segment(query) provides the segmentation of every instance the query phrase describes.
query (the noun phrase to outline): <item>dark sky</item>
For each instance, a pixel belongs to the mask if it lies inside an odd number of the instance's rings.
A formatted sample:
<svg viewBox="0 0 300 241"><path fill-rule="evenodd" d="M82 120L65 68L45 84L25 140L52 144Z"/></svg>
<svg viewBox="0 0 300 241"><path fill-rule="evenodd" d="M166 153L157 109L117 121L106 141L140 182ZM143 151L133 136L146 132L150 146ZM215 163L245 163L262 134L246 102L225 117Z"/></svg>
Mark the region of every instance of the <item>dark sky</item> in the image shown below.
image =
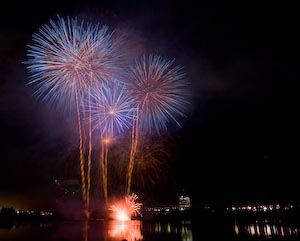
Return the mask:
<svg viewBox="0 0 300 241"><path fill-rule="evenodd" d="M248 1L228 5L220 1L111 1L63 1L54 0L37 3L30 1L8 1L6 5L1 6L0 64L0 120L1 142L0 189L0 206L18 203L22 198L27 204L29 195L40 195L40 190L46 191L45 187L64 170L75 168L76 163L70 163L77 145L75 133L71 130L77 127L48 106L32 97L33 88L25 85L27 73L22 61L26 59L26 45L31 43L31 34L58 14L62 16L79 16L93 22L99 21L108 25L125 27L146 43L147 51L156 53L173 58L184 67L191 85L192 101L192 109L181 123L183 128L170 131L176 142L176 157L169 168L173 176L172 182L164 180L164 185L159 185L156 195L166 194L166 199L172 199L175 193L184 188L197 203L205 202L222 203L244 201L286 201L300 201L298 188L300 181L297 161L299 160L297 114L299 108L296 104L297 97L294 86L299 76L298 58L297 51L299 40L296 36L298 31L296 7L287 3L275 3L265 4Z"/></svg>

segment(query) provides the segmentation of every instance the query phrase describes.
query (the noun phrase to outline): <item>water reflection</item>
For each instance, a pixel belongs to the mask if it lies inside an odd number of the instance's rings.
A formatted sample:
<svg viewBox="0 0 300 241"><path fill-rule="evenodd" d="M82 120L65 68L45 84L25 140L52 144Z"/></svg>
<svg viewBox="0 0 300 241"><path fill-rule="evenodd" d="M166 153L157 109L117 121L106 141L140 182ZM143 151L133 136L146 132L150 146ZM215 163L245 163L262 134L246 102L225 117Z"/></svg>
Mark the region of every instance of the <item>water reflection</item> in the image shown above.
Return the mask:
<svg viewBox="0 0 300 241"><path fill-rule="evenodd" d="M129 221L108 221L108 230L107 241L121 240L134 241L142 241L145 235L146 238L149 233L153 234L154 233L158 234L158 238L160 234L165 236L166 234L170 236L174 235L178 237L182 241L193 241L193 236L191 228L191 221L183 221L178 224L167 222L143 223L142 221L134 220Z"/></svg>
<svg viewBox="0 0 300 241"><path fill-rule="evenodd" d="M193 241L193 239L192 230L185 227L183 227L181 231L181 240L184 241Z"/></svg>
<svg viewBox="0 0 300 241"><path fill-rule="evenodd" d="M132 241L154 240L165 241L193 241L193 235L190 221L175 222L144 222L139 220L119 221L105 221L91 221L87 222L65 221L58 222L54 221L40 223L36 222L0 222L0 240L3 241L28 241L26 240L37 241L43 240L52 241L119 241L123 240Z"/></svg>
<svg viewBox="0 0 300 241"><path fill-rule="evenodd" d="M191 221L189 220L184 220L186 221L181 221L180 223L160 222L156 222L154 225L154 229L150 229L153 227L147 227L151 232L165 234L170 234L180 235L181 239L181 241L193 241L193 235L191 227Z"/></svg>
<svg viewBox="0 0 300 241"><path fill-rule="evenodd" d="M83 228L83 241L88 241L89 239L89 223L87 219L84 223Z"/></svg>
<svg viewBox="0 0 300 241"><path fill-rule="evenodd" d="M108 224L108 236L109 240L116 240L139 241L143 240L143 236L141 232L142 224L142 222L137 220L125 221L120 221L114 220L116 221L110 221Z"/></svg>
<svg viewBox="0 0 300 241"><path fill-rule="evenodd" d="M280 220L275 222L272 222L268 220L256 220L255 222L247 224L242 225L242 224L235 223L234 228L234 233L237 235L247 235L251 236L264 237L268 238L275 237L296 236L300 236L300 227L298 226L293 225L281 222Z"/></svg>

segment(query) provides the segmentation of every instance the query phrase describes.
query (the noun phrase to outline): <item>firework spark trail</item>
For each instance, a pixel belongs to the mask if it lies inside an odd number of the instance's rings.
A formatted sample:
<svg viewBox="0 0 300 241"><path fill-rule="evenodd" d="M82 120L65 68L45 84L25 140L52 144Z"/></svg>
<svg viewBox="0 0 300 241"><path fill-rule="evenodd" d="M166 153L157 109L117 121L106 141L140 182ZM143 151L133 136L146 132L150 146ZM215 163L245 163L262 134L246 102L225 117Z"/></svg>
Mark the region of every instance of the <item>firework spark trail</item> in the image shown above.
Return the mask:
<svg viewBox="0 0 300 241"><path fill-rule="evenodd" d="M83 236L82 241L88 241L89 239L89 224L88 219L85 219L83 225Z"/></svg>
<svg viewBox="0 0 300 241"><path fill-rule="evenodd" d="M108 194L107 183L107 166L108 148L108 140L104 140L102 141L101 150L101 156L100 161L102 173L102 179L103 195L105 203L106 205L107 203Z"/></svg>
<svg viewBox="0 0 300 241"><path fill-rule="evenodd" d="M81 119L79 107L78 100L78 95L77 93L75 94L76 98L77 114L77 119L79 134L79 139L80 143L79 143L80 161L80 167L81 181L83 196L85 202L87 202L87 194L85 182L84 162L83 145L82 129L81 124Z"/></svg>
<svg viewBox="0 0 300 241"><path fill-rule="evenodd" d="M107 203L108 193L107 186L107 173L108 151L109 145L114 135L119 134L125 130L130 128L134 116L133 114L135 110L134 106L135 100L133 97L129 96L123 84L119 83L111 83L109 84L103 85L99 88L95 89L92 96L91 107L92 119L94 130L100 130L101 140L101 147L100 163L102 171L102 177L103 193L105 202Z"/></svg>
<svg viewBox="0 0 300 241"><path fill-rule="evenodd" d="M126 195L129 195L131 189L131 185L133 169L134 165L135 155L137 149L138 139L138 115L136 115L136 119L133 123L131 138L131 147L129 157L129 164L127 174L127 182Z"/></svg>
<svg viewBox="0 0 300 241"><path fill-rule="evenodd" d="M159 134L161 129L167 129L167 125L170 121L173 121L180 126L180 125L176 118L178 116L185 117L184 113L188 103L186 98L188 95L187 89L188 83L185 77L185 73L182 71L182 67L178 66L173 67L175 60L169 60L158 55L149 55L147 59L145 55L136 61L135 65L130 67L129 79L127 86L131 93L137 97L137 103L138 109L136 118L132 128L131 145L127 175L127 185L126 194L130 194L132 175L138 143L139 131L149 132L151 133L155 132Z"/></svg>
<svg viewBox="0 0 300 241"><path fill-rule="evenodd" d="M91 209L90 208L90 197L91 177L91 166L92 148L92 131L91 114L91 105L89 104L89 143L88 158L88 162L87 169L88 167L87 174L87 210ZM89 96L89 102L90 104L90 94Z"/></svg>
<svg viewBox="0 0 300 241"><path fill-rule="evenodd" d="M113 32L108 32L107 26L92 25L83 21L78 21L77 18L72 19L68 18L66 20L58 16L58 21L50 20L50 23L44 25L40 28L38 33L34 33L32 37L34 44L30 46L27 54L28 60L24 62L27 66L30 76L28 84L36 84L36 90L33 94L38 98L72 115L76 113L78 125L79 141L80 168L83 197L88 209L89 203L91 158L91 125L88 131L89 135L89 146L87 176L85 173L85 150L83 140L85 131L81 123L82 121L81 111L79 107L83 100L86 93L94 86L99 85L100 82L113 81L117 81L119 72L122 68L122 55L120 55L118 49L120 45L120 41L112 41Z"/></svg>

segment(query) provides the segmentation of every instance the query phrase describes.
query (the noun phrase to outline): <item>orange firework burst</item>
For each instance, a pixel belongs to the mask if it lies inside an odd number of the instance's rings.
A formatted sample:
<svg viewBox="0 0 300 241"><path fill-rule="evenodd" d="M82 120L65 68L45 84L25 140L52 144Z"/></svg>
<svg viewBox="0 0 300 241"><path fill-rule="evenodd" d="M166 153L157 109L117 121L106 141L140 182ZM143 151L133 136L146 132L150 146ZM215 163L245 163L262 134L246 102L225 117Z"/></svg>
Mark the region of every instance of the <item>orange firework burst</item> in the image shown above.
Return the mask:
<svg viewBox="0 0 300 241"><path fill-rule="evenodd" d="M142 203L137 202L135 201L139 198L138 197L136 194L132 193L131 195L125 196L124 200L120 200L110 206L109 209L112 213L111 212L111 217L116 220L122 221L126 221L131 220L132 217L134 216L141 215L140 212L142 204Z"/></svg>

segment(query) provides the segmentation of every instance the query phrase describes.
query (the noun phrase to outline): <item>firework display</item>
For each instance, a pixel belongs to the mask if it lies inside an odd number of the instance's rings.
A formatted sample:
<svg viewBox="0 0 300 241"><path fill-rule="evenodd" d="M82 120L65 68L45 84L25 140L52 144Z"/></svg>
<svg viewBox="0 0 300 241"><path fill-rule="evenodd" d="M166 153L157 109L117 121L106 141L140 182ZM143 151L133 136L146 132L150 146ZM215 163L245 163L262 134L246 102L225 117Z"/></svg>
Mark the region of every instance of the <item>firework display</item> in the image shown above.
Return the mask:
<svg viewBox="0 0 300 241"><path fill-rule="evenodd" d="M127 186L126 193L129 194L131 189L131 185L132 175L139 138L139 131L152 133L154 130L160 135L160 129L167 129L167 122L174 121L179 125L180 125L176 118L178 116L185 116L184 112L188 103L186 98L188 94L187 89L188 83L185 77L185 74L180 66L173 66L175 60L169 60L158 55L149 55L148 57L144 56L136 61L135 65L131 66L130 69L128 84L128 88L133 95L137 97L137 105L138 111L133 125L131 139L132 144L130 152L127 179Z"/></svg>
<svg viewBox="0 0 300 241"><path fill-rule="evenodd" d="M108 195L107 178L107 174L108 150L109 144L114 135L119 134L125 130L123 129L129 129L132 123L134 116L134 112L136 111L134 107L134 98L128 94L123 84L119 83L109 83L99 87L92 92L90 109L91 113L91 121L93 125L93 130L98 130L101 137L101 146L102 151L100 161L102 172L102 184L105 202L107 202Z"/></svg>
<svg viewBox="0 0 300 241"><path fill-rule="evenodd" d="M183 67L175 64L175 59L171 60L156 54L137 56L135 62L126 61L126 52L121 50L125 40L119 32L116 36L114 31L109 31L106 25L93 25L77 18L63 18L58 16L57 20L44 25L32 36L33 44L28 45L27 59L25 62L29 75L27 84L36 87L34 94L37 98L72 116L76 117L79 139L79 149L80 173L83 199L86 205L86 210L89 211L91 182L92 150L95 145L92 141L92 134L99 138L101 151L100 158L101 179L103 192L103 198L108 204L108 152L111 141L117 136L127 132L129 143L127 157L129 153L129 160L126 170L126 182L125 199L121 202L111 205L108 209L113 213L112 218L120 220L128 220L139 214L142 204L137 202L137 194L131 194L132 178L135 163L139 158L139 167L137 171L142 170L151 165L153 171L161 167L155 156L166 156L160 146L154 146L151 150L138 145L147 142L147 137L154 134L160 137L162 132L167 130L169 124L173 122L180 126L179 118L185 117L188 104L189 86ZM138 148L142 153L138 154ZM147 172L143 171L143 175Z"/></svg>
<svg viewBox="0 0 300 241"><path fill-rule="evenodd" d="M53 105L59 109L72 114L76 113L78 123L81 177L83 197L88 209L89 203L90 175L91 163L91 152L92 148L91 137L91 125L86 132L89 133L88 159L87 170L85 170L85 152L82 120L83 114L80 108L93 88L109 81L114 82L121 71L121 62L122 56L118 50L120 46L120 41L112 40L113 32L109 32L107 26L92 25L76 19L63 19L59 15L57 21L50 20L50 24L43 25L38 32L33 34L33 40L34 44L28 46L29 48L27 55L28 60L24 62L27 66L30 76L28 84L34 84L37 88L34 95L43 101Z"/></svg>

